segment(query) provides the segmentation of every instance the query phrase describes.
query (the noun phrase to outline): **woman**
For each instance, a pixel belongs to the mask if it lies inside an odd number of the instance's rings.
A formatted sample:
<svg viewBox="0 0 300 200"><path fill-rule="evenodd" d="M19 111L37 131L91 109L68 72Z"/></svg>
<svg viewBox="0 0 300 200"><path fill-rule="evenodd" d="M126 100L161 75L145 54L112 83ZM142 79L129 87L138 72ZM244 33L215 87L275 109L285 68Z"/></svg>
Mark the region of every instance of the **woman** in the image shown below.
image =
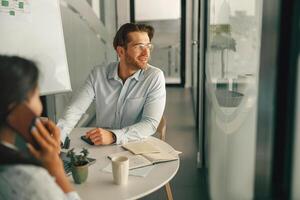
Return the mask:
<svg viewBox="0 0 300 200"><path fill-rule="evenodd" d="M68 199L80 199L78 195L73 189L65 174L62 162L58 155L59 149L60 132L53 122L49 120L45 121L36 120L31 131L32 136L40 148L37 148L27 143L30 154L19 151L15 145L15 138L18 133L8 125L8 117L18 105L26 105L36 116L40 116L42 111L42 107L39 96L39 91L37 86L38 76L38 70L35 64L28 60L18 57L0 56L0 151L0 199L14 199L18 200L27 199L49 199L53 200Z"/></svg>

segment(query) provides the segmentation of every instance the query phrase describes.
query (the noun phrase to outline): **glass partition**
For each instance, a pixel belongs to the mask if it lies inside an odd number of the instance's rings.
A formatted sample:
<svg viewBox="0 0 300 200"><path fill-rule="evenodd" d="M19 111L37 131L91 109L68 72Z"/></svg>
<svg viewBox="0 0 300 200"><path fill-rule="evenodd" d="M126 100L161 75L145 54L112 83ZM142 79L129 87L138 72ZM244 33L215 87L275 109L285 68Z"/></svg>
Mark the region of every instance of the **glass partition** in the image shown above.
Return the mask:
<svg viewBox="0 0 300 200"><path fill-rule="evenodd" d="M300 124L298 123L294 123L296 124L295 131L294 150L293 156L294 154L293 163L293 170L292 175L293 173L292 180L292 199L300 199L300 189L299 191L300 185ZM300 104L299 106L300 98L300 55L299 53L298 62L298 73L297 77L298 77L297 89L297 93L296 102L299 102L297 103L296 104L296 114L295 121L298 122L299 122L300 118Z"/></svg>
<svg viewBox="0 0 300 200"><path fill-rule="evenodd" d="M205 86L205 115L206 153L208 172L209 192L212 199L252 199L254 190L255 145L256 143L256 112L257 106L259 62L261 35L261 23L262 1L244 0L246 1L232 0L210 0L208 4L207 29L207 41L205 73L206 77Z"/></svg>
<svg viewBox="0 0 300 200"><path fill-rule="evenodd" d="M199 42L198 40L200 33L198 33L199 17L199 0L193 0L192 3L192 26L191 37L192 41L191 48L191 55L192 75L191 79L192 87L192 93L193 103L195 116L197 119L198 104L197 106L198 96L199 84L198 79L199 73L198 75L199 69L199 56L198 58L199 52Z"/></svg>

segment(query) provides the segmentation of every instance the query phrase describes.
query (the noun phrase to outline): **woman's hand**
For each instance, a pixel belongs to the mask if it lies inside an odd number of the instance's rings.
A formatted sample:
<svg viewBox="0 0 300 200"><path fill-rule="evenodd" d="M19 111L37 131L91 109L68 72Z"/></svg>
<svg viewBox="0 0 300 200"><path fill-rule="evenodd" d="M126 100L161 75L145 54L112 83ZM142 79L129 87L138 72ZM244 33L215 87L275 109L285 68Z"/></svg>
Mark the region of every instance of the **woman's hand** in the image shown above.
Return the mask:
<svg viewBox="0 0 300 200"><path fill-rule="evenodd" d="M35 158L41 162L43 166L47 169L50 174L55 177L56 183L60 186L62 190L66 193L73 191L73 189L70 183L65 174L62 161L61 160L58 153L59 145L60 132L54 123L50 120L44 121L42 122L38 119L35 124L35 128L33 128L31 132L33 136L37 142L40 146L39 150L35 149L31 144L28 144L29 151Z"/></svg>
<svg viewBox="0 0 300 200"><path fill-rule="evenodd" d="M57 144L56 146L58 154L60 154L61 149L60 132L59 128L55 125L54 124L49 118L43 117L38 118L41 120L42 124L46 127L50 134L56 142Z"/></svg>
<svg viewBox="0 0 300 200"><path fill-rule="evenodd" d="M40 149L35 149L30 143L28 146L30 152L35 158L41 162L43 166L47 169L52 176L63 175L64 175L64 171L62 162L60 158L59 159L60 146L58 142L60 137L60 132L59 130L54 123L50 120L45 121L41 122L38 118L38 120L36 120L35 126L32 130L31 132L34 138L37 142L40 147Z"/></svg>

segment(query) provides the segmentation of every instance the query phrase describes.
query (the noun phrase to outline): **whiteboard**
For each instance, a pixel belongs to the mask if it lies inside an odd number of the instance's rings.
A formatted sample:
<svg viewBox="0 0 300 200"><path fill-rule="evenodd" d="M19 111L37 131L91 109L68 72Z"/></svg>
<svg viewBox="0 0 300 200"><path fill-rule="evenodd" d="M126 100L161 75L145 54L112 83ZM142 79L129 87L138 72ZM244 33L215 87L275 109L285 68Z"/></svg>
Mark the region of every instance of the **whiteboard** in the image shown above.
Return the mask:
<svg viewBox="0 0 300 200"><path fill-rule="evenodd" d="M71 90L71 86L63 34L62 21L59 4L59 0L0 0L0 54L11 55L16 55L31 59L36 62L40 70L40 75L39 84L41 95L51 94L69 91Z"/></svg>

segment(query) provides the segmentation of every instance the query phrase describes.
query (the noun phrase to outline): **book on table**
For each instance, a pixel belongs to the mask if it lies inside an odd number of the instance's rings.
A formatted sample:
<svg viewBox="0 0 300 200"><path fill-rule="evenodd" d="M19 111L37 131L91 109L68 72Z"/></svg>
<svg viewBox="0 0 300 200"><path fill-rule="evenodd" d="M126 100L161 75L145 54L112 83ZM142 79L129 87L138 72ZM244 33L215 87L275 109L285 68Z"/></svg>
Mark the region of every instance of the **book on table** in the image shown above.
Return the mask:
<svg viewBox="0 0 300 200"><path fill-rule="evenodd" d="M129 158L129 169L134 169L151 165L159 163L171 161L179 159L177 154L182 153L177 151L172 148L165 148L161 145L153 140L144 140L146 141L133 142L122 145L122 147L127 150L125 151L124 151L112 154L107 157L111 159L114 157L121 156L125 156Z"/></svg>

